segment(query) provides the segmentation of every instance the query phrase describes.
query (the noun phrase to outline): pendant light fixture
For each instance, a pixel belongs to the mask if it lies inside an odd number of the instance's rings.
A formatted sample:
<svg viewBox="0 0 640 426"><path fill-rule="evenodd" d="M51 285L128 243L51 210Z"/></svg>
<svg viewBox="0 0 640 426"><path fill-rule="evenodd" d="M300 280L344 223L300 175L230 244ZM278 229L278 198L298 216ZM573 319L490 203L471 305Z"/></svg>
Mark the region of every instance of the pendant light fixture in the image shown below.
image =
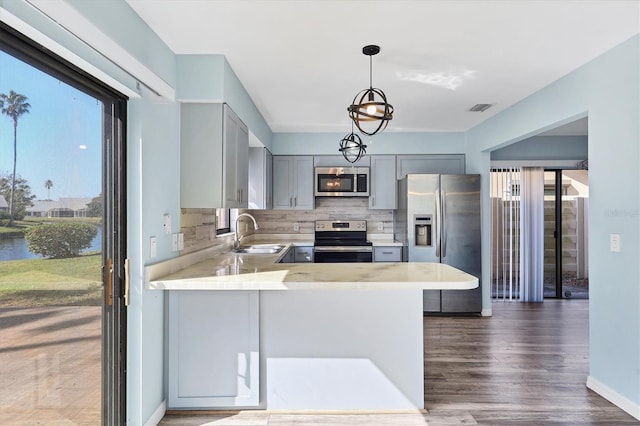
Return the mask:
<svg viewBox="0 0 640 426"><path fill-rule="evenodd" d="M382 90L372 86L372 56L380 53L380 47L376 45L367 45L362 50L363 54L369 56L370 60L370 87L360 92L355 96L352 104L347 109L352 120L361 132L367 135L372 136L386 129L388 123L393 117L393 106L388 103L386 96Z"/></svg>
<svg viewBox="0 0 640 426"><path fill-rule="evenodd" d="M353 122L352 125L352 133L345 135L340 142L340 146L339 150L343 155L346 160L351 163L355 163L363 157L366 153L366 145L364 145L359 135L355 134L353 130Z"/></svg>

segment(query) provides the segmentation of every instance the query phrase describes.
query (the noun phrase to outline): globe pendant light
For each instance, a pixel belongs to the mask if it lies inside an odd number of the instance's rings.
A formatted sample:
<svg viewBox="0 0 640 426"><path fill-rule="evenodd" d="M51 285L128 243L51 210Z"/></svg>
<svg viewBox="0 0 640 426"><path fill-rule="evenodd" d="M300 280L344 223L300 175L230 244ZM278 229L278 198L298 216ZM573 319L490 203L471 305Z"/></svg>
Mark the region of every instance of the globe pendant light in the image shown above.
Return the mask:
<svg viewBox="0 0 640 426"><path fill-rule="evenodd" d="M364 145L359 135L355 134L353 131L353 122L352 125L352 133L345 135L340 142L340 146L339 150L343 155L346 160L351 163L355 163L363 157L366 153L366 145Z"/></svg>
<svg viewBox="0 0 640 426"><path fill-rule="evenodd" d="M372 136L386 129L388 123L393 117L393 106L387 102L386 96L382 90L372 86L372 56L380 53L380 47L376 45L368 45L363 48L362 53L370 57L370 87L360 92L355 96L352 104L347 109L352 120L361 132L367 135ZM372 125L367 125L367 123L372 123Z"/></svg>

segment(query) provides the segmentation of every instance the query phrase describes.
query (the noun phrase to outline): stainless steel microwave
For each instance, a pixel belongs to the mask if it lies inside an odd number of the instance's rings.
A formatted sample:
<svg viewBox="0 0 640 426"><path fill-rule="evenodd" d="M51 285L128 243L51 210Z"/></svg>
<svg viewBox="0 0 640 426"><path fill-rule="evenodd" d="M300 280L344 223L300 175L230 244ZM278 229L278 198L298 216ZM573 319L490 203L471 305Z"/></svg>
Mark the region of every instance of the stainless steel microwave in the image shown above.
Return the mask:
<svg viewBox="0 0 640 426"><path fill-rule="evenodd" d="M369 186L369 167L315 167L315 185L314 196L345 197L350 197L359 196L368 197L370 193Z"/></svg>

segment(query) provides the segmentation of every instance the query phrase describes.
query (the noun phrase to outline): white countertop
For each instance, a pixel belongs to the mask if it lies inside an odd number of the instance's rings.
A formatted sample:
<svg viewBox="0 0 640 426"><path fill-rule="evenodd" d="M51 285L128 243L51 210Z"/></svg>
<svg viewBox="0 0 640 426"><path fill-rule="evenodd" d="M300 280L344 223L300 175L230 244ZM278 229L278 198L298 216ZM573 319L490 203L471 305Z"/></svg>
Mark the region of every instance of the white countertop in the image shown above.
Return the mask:
<svg viewBox="0 0 640 426"><path fill-rule="evenodd" d="M279 240L287 245L279 254L238 254L231 252L221 252L209 249L172 259L145 267L146 289L169 290L295 290L328 289L471 289L478 286L478 278L447 265L436 263L393 262L387 263L275 263L284 253L290 245L300 245L299 241L285 241Z"/></svg>

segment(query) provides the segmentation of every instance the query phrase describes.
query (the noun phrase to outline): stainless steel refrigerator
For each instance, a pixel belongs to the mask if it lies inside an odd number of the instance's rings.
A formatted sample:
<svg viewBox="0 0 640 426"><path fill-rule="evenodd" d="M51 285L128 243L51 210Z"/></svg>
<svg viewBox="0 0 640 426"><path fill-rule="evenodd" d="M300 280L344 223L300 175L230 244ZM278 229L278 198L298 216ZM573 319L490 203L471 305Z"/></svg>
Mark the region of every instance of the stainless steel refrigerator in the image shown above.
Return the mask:
<svg viewBox="0 0 640 426"><path fill-rule="evenodd" d="M397 209L394 213L394 227L395 239L404 243L403 260L411 262L432 262L445 263L477 277L481 278L480 175L408 174L405 178L398 181L398 200ZM479 287L471 290L427 290L423 291L424 313L480 313L482 309L481 281Z"/></svg>

